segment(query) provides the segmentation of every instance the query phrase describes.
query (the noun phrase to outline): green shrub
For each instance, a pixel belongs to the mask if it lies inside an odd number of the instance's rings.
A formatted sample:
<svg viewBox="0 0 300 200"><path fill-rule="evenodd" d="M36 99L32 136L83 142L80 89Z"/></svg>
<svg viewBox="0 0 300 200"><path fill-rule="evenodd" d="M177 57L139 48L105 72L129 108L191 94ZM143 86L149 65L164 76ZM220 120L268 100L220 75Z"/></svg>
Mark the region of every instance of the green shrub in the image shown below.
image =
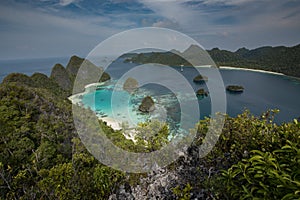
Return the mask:
<svg viewBox="0 0 300 200"><path fill-rule="evenodd" d="M249 158L243 159L236 164L232 165L229 169L222 171L220 181L225 186L224 190L231 199L300 199L300 130L300 125L295 119L295 123L284 124L280 126L275 128L270 134L272 136L264 136L271 141L262 138L258 143L263 145L268 144L266 147L261 150L252 150Z"/></svg>

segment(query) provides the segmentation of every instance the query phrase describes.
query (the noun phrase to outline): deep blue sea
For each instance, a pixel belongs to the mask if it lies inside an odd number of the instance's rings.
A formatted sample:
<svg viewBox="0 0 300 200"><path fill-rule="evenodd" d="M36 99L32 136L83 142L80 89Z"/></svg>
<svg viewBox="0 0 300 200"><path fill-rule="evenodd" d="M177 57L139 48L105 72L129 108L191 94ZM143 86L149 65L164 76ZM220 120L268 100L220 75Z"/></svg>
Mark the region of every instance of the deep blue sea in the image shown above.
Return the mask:
<svg viewBox="0 0 300 200"><path fill-rule="evenodd" d="M23 73L28 75L32 75L35 72L39 72L45 74L49 76L51 72L52 67L57 63L61 63L65 67L69 59L70 58L65 57L60 57L58 58L44 58L28 59L8 60L0 60L0 82L2 82L3 78L9 74L14 72Z"/></svg>
<svg viewBox="0 0 300 200"><path fill-rule="evenodd" d="M221 69L220 72L225 85L237 84L245 87L244 93L234 94L226 92L227 108L227 113L231 116L235 116L248 108L253 114L258 116L263 112L269 109L279 109L280 113L276 115L275 121L279 123L290 121L296 118L300 117L300 83L299 79L279 75L256 72L237 70ZM24 73L30 75L36 72L40 72L49 75L54 64L59 63L66 65L69 58L50 58L46 59L16 60L4 61L0 61L0 82L8 74L14 72ZM157 98L161 96L161 102L167 103L174 99L173 104L166 109L167 113L179 113L178 103L172 93L166 88L151 84L144 87L142 91L148 91ZM107 68L107 72L110 73L113 79L117 80L126 72L136 66L136 64L129 63L125 63L121 60L114 62ZM180 72L180 68L175 67L173 68L185 76L189 83L195 91L202 87L207 88L205 84L197 84L192 81L196 73L194 68L184 68L184 72ZM211 109L211 100L209 96L199 100L199 102L201 113L200 119L210 115ZM100 100L99 105L103 96L101 95L104 91L98 90L96 92ZM102 107L98 105L96 109L100 112L102 108L107 107L107 105ZM176 115L171 116L176 119ZM172 80L172 77L167 77L171 80ZM158 78L161 75L157 74ZM111 95L106 93L107 96ZM102 106L104 100L102 100Z"/></svg>

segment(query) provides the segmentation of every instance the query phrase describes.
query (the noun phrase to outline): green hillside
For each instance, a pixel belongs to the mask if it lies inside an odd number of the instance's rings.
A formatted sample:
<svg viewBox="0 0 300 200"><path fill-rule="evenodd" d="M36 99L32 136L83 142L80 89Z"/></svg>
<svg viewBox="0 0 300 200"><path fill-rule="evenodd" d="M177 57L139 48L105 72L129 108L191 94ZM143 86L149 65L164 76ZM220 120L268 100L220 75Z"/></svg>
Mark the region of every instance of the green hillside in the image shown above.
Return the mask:
<svg viewBox="0 0 300 200"><path fill-rule="evenodd" d="M219 66L227 66L247 68L256 69L267 70L277 72L296 77L300 77L300 45L296 45L298 46L288 47L281 46L275 47L263 47L251 50L244 48L238 49L237 51L233 52L216 48L207 51L210 56L215 63ZM186 66L191 66L191 63L199 65L211 64L213 62L208 59L203 50L195 45L191 45L187 50L181 53L163 52L142 53L138 54L131 54L126 60L126 62L132 62L144 64L147 63L158 63L166 65L177 66L183 65ZM188 60L189 62L185 61Z"/></svg>
<svg viewBox="0 0 300 200"><path fill-rule="evenodd" d="M81 142L77 134L73 120L85 119L93 115L92 111L75 106L74 107L81 110L79 119L72 115L72 104L67 98L70 93L70 88L62 85L62 78L70 77L71 84L78 68L71 63L66 70L60 69L64 74L53 73L50 78L42 74L37 73L29 77L23 74L9 74L0 85L0 199L125 199L296 199L300 199L300 123L296 120L282 124L275 124L273 120L277 111L268 111L260 116L252 116L248 110L234 118L226 116L225 125L217 143L211 152L204 158L199 156L203 142L211 140L205 137L210 124L210 119L201 120L195 127L196 136L191 144L175 162L154 172L139 174L122 172L103 165L92 156ZM168 129L167 125L156 122L140 124L137 129L136 143L125 138L122 131L115 131L99 120L99 124L102 128L102 132L96 134L104 134L117 146L125 150L133 152L151 152L159 149L167 143ZM120 161L125 158L119 157Z"/></svg>

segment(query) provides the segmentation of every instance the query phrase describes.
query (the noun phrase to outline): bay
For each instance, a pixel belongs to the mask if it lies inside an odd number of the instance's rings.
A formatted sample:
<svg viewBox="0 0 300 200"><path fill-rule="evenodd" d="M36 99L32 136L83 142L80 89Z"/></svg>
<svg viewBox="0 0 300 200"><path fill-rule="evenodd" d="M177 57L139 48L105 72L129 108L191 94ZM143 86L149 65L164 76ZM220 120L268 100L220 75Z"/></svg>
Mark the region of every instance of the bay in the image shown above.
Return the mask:
<svg viewBox="0 0 300 200"><path fill-rule="evenodd" d="M241 113L247 109L256 116L260 116L264 112L270 109L279 109L280 112L275 116L275 122L279 123L291 121L300 117L300 83L299 79L282 75L252 71L225 69L220 69L219 71L222 77L225 87L228 85L242 85L245 89L243 93L235 94L225 91L226 95L227 114L234 117ZM116 80L122 77L123 74L136 67L138 64L130 63L124 63L122 59L119 59L111 64L106 70ZM199 84L192 82L197 73L196 69L192 67L185 67L182 73L179 67L171 67L181 73L188 81L192 88L196 91L200 88L204 88L208 90L206 84ZM210 96L199 100L200 114L199 119L203 119L203 118L211 115L211 101ZM166 89L152 84L145 87L146 89L151 90L153 95L162 95L171 92ZM156 80L165 79L170 79L170 81L174 81L173 77L166 77L162 74L155 74ZM200 70L210 70L204 68Z"/></svg>
<svg viewBox="0 0 300 200"><path fill-rule="evenodd" d="M279 109L280 111L275 118L275 122L279 123L291 121L296 118L300 117L300 83L299 79L286 76L251 71L224 69L220 69L220 73L224 82L224 86L235 84L244 86L245 89L243 93L238 94L226 93L227 113L233 117L239 114L245 109L249 109L253 114L258 116L269 109ZM70 58L46 58L44 59L31 59L9 60L4 60L0 61L0 81L9 74L15 72L31 75L35 72L43 73L49 76L52 68L56 63L60 63L65 66ZM124 63L122 59L119 59L113 63L105 70L112 75L113 80L118 80L125 72L137 66L135 63ZM183 74L195 91L200 88L207 88L205 84L197 84L192 81L195 76L196 72L194 68L185 67L183 72L180 72L180 68L176 67L172 68ZM209 95L207 98L199 99L200 113L199 120L210 115L211 109L211 100ZM145 86L144 88L150 91L154 91L157 96L165 94L173 94L167 89L154 84ZM167 78L165 77L160 77L157 74L157 78ZM171 80L172 80L172 77L166 77ZM169 96L164 97L169 98Z"/></svg>

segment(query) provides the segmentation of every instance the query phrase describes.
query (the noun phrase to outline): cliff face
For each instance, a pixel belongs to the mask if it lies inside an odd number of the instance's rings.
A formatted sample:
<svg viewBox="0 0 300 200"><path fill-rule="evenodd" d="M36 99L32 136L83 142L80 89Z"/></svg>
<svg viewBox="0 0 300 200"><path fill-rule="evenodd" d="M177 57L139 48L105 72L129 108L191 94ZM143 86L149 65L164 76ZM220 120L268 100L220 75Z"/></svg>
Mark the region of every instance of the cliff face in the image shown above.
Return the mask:
<svg viewBox="0 0 300 200"><path fill-rule="evenodd" d="M73 76L77 76L76 75L81 65L84 61L84 59L77 56L73 55L70 59L66 67L66 71L67 71L69 75Z"/></svg>
<svg viewBox="0 0 300 200"><path fill-rule="evenodd" d="M56 64L53 68L51 73L50 78L56 82L61 88L67 91L71 90L72 88L72 82L70 78L69 74L65 68L60 64Z"/></svg>
<svg viewBox="0 0 300 200"><path fill-rule="evenodd" d="M57 64L53 67L52 72L50 78L55 81L58 85L70 94L71 94L73 89L75 93L84 91L84 86L92 83L99 82L103 82L109 80L111 78L109 74L105 72L104 73L102 68L98 67L88 60L86 60L77 56L72 56L69 61L66 68L59 64ZM76 80L76 88L73 88L75 80ZM78 72L81 75L77 76Z"/></svg>
<svg viewBox="0 0 300 200"><path fill-rule="evenodd" d="M25 85L30 87L47 89L56 94L54 95L68 97L72 92L75 79L76 81L76 86L77 86L73 92L81 92L84 90L84 86L91 83L107 81L111 79L110 75L108 73L104 72L102 68L98 67L89 61L82 58L73 55L70 59L66 68L60 64L55 64L52 69L50 77L40 73L35 73L31 76L19 73L13 73L4 78L2 82L5 83L16 83L20 85ZM76 78L78 71L80 74L77 79Z"/></svg>

